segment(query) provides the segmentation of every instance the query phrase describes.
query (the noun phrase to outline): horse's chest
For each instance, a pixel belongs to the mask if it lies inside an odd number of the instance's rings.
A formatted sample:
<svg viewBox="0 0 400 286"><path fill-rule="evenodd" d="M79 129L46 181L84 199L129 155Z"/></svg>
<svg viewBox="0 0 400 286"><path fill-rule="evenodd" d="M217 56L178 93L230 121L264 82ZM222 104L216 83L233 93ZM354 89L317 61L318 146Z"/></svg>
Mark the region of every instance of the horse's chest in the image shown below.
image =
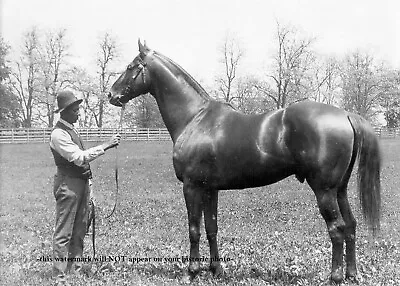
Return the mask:
<svg viewBox="0 0 400 286"><path fill-rule="evenodd" d="M177 142L174 147L173 156L173 161L176 174L179 179L185 177L198 180L210 180L212 173L216 172L216 160L217 156L215 148L215 143L206 136L195 138L191 138L191 140L182 140Z"/></svg>

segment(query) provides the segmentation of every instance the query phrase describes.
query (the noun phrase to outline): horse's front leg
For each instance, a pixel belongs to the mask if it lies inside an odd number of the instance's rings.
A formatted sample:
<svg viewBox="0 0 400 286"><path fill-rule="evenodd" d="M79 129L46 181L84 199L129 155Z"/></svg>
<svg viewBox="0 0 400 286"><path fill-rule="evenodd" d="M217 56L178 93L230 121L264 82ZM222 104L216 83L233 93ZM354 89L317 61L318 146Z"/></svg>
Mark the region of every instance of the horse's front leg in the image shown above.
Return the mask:
<svg viewBox="0 0 400 286"><path fill-rule="evenodd" d="M218 202L218 190L210 190L204 193L203 203L204 207L204 215L205 227L209 244L210 250L210 269L214 275L214 277L218 277L223 274L223 270L220 264L219 254L218 250L217 239L218 226L217 224Z"/></svg>
<svg viewBox="0 0 400 286"><path fill-rule="evenodd" d="M189 264L188 271L184 278L185 282L189 282L199 273L200 269L200 256L199 252L200 230L200 223L202 215L203 209L203 205L202 201L203 197L204 189L189 183L184 183L183 189L188 215L189 230L190 250Z"/></svg>

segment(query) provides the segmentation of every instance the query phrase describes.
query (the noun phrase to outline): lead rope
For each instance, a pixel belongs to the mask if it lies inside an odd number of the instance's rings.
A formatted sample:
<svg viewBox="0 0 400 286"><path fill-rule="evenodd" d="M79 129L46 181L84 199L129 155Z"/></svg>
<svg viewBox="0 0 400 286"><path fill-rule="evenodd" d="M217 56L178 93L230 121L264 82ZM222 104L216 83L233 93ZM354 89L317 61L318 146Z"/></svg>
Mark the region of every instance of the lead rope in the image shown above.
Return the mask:
<svg viewBox="0 0 400 286"><path fill-rule="evenodd" d="M93 257L93 261L95 261L96 254L95 239L95 235L96 225L95 227L96 222L95 207L95 202L91 192L90 194L89 203L89 209L88 222L86 232L88 235L90 227L91 225L92 229L92 239ZM91 188L91 186L88 187ZM92 192L92 190L89 191Z"/></svg>
<svg viewBox="0 0 400 286"><path fill-rule="evenodd" d="M96 226L95 228L96 221L95 208L95 204L92 198L91 197L92 211L92 238L93 254L93 258L94 260L96 256L95 239L95 234Z"/></svg>
<svg viewBox="0 0 400 286"><path fill-rule="evenodd" d="M96 254L95 239L95 225L96 221L95 210L95 204L93 199L91 198L90 202L91 206L91 210L92 232L92 237L93 257L93 261L95 261ZM116 208L119 190L118 167L118 154L117 145L116 147L116 151L115 170L116 194L113 208L110 214L105 217L106 218L110 218L113 214L114 213ZM122 132L122 128L123 118L126 104L123 104L122 106L119 123L119 127L118 130ZM98 273L96 272L100 269L97 269L95 273Z"/></svg>
<svg viewBox="0 0 400 286"><path fill-rule="evenodd" d="M115 211L117 203L119 190L119 180L118 171L119 169L118 164L119 158L118 154L119 154L117 147L116 146L116 151L115 170L115 175L116 191L113 209L112 210L110 214L106 216L107 219L111 217ZM127 105L123 104L121 110L119 124L119 131L122 131L122 127L123 119L125 108L125 106Z"/></svg>

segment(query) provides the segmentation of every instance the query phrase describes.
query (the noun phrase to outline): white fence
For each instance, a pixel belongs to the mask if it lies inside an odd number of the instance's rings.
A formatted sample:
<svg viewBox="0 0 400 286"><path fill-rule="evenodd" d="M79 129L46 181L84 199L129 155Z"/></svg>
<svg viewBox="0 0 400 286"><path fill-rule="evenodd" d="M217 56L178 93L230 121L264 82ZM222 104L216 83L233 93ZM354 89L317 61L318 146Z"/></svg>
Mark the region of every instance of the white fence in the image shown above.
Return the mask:
<svg viewBox="0 0 400 286"><path fill-rule="evenodd" d="M400 139L400 128L374 128L374 130L376 134L379 138L387 139L394 138Z"/></svg>
<svg viewBox="0 0 400 286"><path fill-rule="evenodd" d="M50 128L43 128L39 129L33 128L19 128L15 129L0 129L0 143L19 143L42 142L49 142L50 136L52 129ZM160 141L171 140L170 136L166 128L146 128L130 129L126 128L118 131L122 136L122 140L141 141ZM109 138L114 134L116 134L117 130L104 128L100 129L88 128L77 128L83 140L88 142L93 141L102 141Z"/></svg>
<svg viewBox="0 0 400 286"><path fill-rule="evenodd" d="M48 142L50 138L51 128L43 128L39 129L33 128L17 128L15 129L0 129L0 143L18 143L41 142ZM166 128L144 128L132 129L126 128L119 131L123 140L140 141L161 141L170 140L170 136ZM105 128L101 129L87 128L78 128L79 131L83 140L88 142L93 141L101 141L110 137L116 133L116 129L109 129ZM400 129L380 128L374 128L375 132L378 137L383 139L396 138L400 138Z"/></svg>

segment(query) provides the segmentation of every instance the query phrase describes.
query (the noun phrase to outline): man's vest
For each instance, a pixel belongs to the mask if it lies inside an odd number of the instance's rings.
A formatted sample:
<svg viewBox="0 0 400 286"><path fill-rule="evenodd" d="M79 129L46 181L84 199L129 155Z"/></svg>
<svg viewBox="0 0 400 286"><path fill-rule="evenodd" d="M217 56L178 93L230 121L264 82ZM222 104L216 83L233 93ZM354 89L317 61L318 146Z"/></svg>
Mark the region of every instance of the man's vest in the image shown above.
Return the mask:
<svg viewBox="0 0 400 286"><path fill-rule="evenodd" d="M59 154L57 151L50 147L54 158L55 163L58 168L58 171L62 173L71 177L80 178L85 180L93 177L91 172L89 163L85 163L81 166L78 166L72 162L70 162ZM62 122L57 122L53 130L59 128L65 131L70 135L73 142L78 145L81 150L85 150L81 139L79 135L75 131L61 123Z"/></svg>

